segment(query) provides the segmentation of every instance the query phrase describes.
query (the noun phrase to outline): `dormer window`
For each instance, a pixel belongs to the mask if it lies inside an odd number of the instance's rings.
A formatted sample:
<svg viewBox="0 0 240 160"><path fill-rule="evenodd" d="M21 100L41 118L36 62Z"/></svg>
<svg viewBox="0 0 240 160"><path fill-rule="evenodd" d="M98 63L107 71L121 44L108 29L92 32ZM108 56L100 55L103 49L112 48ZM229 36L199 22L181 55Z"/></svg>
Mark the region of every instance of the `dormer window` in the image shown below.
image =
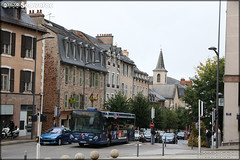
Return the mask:
<svg viewBox="0 0 240 160"><path fill-rule="evenodd" d="M64 43L65 47L65 54L68 59L69 57L69 40L67 36L65 39L65 45Z"/></svg>
<svg viewBox="0 0 240 160"><path fill-rule="evenodd" d="M83 61L83 51L82 42L78 43L79 45L79 60L82 61Z"/></svg>
<svg viewBox="0 0 240 160"><path fill-rule="evenodd" d="M93 46L92 51L92 63L95 63L95 51Z"/></svg>
<svg viewBox="0 0 240 160"><path fill-rule="evenodd" d="M73 59L76 60L77 59L76 56L76 48L77 50L76 45L74 42L73 47Z"/></svg>
<svg viewBox="0 0 240 160"><path fill-rule="evenodd" d="M103 62L103 57L104 59L102 52L100 55L100 62L102 67L104 63Z"/></svg>
<svg viewBox="0 0 240 160"><path fill-rule="evenodd" d="M89 51L88 44L85 45L86 49L85 47L86 59L86 63L90 62L89 61Z"/></svg>

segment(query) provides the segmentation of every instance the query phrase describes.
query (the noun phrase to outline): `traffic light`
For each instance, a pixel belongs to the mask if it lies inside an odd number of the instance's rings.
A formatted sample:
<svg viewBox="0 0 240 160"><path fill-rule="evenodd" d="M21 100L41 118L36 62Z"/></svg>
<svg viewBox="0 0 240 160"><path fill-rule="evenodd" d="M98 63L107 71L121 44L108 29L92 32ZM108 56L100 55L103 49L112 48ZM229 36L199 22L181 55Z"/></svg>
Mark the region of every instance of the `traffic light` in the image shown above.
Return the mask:
<svg viewBox="0 0 240 160"><path fill-rule="evenodd" d="M212 125L212 122L210 120L209 125Z"/></svg>
<svg viewBox="0 0 240 160"><path fill-rule="evenodd" d="M45 114L41 114L40 119L41 122L46 122L47 120L47 116Z"/></svg>
<svg viewBox="0 0 240 160"><path fill-rule="evenodd" d="M218 118L218 110L215 110L215 120L219 119Z"/></svg>

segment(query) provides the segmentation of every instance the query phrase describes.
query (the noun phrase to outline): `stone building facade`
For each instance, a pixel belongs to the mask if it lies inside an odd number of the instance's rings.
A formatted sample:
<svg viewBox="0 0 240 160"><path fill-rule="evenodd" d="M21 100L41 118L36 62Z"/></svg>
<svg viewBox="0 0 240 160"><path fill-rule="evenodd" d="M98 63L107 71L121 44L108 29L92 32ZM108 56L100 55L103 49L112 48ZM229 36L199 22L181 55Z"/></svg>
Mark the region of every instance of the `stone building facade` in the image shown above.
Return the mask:
<svg viewBox="0 0 240 160"><path fill-rule="evenodd" d="M239 118L240 110L240 63L239 40L239 1L227 1L226 32L226 41L225 58L225 62L224 85L224 104L223 127L223 145L235 144L239 144L240 126L240 116Z"/></svg>
<svg viewBox="0 0 240 160"><path fill-rule="evenodd" d="M35 114L40 106L40 100L42 91L41 89L43 81L42 72L42 65L44 50L43 51L44 45L43 46L44 40L37 43L36 39L37 40L42 38L46 31L37 27L37 26L31 19L27 14L24 9L18 8L1 8L1 78L1 106L0 104L1 112L0 110L1 118L1 127L2 127L8 124L10 120L13 120L15 124L20 130L20 136L24 136L29 135L35 136L37 128L34 121L32 123L32 114ZM35 85L35 91L33 90Z"/></svg>

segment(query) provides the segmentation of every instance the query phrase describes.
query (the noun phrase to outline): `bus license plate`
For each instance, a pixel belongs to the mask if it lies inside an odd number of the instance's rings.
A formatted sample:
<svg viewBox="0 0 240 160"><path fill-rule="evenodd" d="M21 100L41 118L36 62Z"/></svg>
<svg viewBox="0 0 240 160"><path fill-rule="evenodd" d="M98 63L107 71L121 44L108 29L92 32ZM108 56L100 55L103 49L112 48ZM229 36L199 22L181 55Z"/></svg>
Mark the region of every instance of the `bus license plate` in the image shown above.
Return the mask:
<svg viewBox="0 0 240 160"><path fill-rule="evenodd" d="M86 141L80 141L80 143L86 143Z"/></svg>

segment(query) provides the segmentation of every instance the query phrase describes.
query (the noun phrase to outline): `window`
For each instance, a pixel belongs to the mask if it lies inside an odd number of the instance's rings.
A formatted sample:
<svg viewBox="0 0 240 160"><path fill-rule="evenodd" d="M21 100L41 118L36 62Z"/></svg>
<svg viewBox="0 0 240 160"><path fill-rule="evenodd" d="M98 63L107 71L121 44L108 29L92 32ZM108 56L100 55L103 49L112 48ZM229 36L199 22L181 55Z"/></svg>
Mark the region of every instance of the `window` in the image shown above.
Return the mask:
<svg viewBox="0 0 240 160"><path fill-rule="evenodd" d="M2 47L1 54L5 54L13 56L15 56L15 46L16 34L14 33L9 32L5 31L1 31L1 40L2 44L1 49Z"/></svg>
<svg viewBox="0 0 240 160"><path fill-rule="evenodd" d="M90 86L89 85L89 71L86 71L86 87Z"/></svg>
<svg viewBox="0 0 240 160"><path fill-rule="evenodd" d="M88 101L89 99L87 93L85 96L85 103L84 107L86 107L83 109L87 109L88 107Z"/></svg>
<svg viewBox="0 0 240 160"><path fill-rule="evenodd" d="M104 64L104 60L103 62L104 58L102 52L100 55L101 59L100 57L101 62L101 66L105 65Z"/></svg>
<svg viewBox="0 0 240 160"><path fill-rule="evenodd" d="M83 73L82 69L80 69L79 74L79 85L82 86L83 84Z"/></svg>
<svg viewBox="0 0 240 160"><path fill-rule="evenodd" d="M13 92L14 90L14 69L2 68L1 69L1 90L4 91L9 91Z"/></svg>
<svg viewBox="0 0 240 160"><path fill-rule="evenodd" d="M119 87L119 74L117 72L116 79L116 83L118 89Z"/></svg>
<svg viewBox="0 0 240 160"><path fill-rule="evenodd" d="M71 107L71 108L75 108L76 102L76 95L74 94L73 93L69 100Z"/></svg>
<svg viewBox="0 0 240 160"><path fill-rule="evenodd" d="M86 62L89 62L89 49L87 47L85 51L86 51Z"/></svg>
<svg viewBox="0 0 240 160"><path fill-rule="evenodd" d="M104 83L104 75L102 74L100 74L101 81L100 84L101 82L100 88L102 89L104 85L103 81Z"/></svg>
<svg viewBox="0 0 240 160"><path fill-rule="evenodd" d="M103 106L103 99L104 98L100 97L100 108L104 107Z"/></svg>
<svg viewBox="0 0 240 160"><path fill-rule="evenodd" d="M34 84L34 74L35 74L34 72L21 70L20 73L20 92L25 92L34 90L33 89L32 84Z"/></svg>
<svg viewBox="0 0 240 160"><path fill-rule="evenodd" d="M94 72L91 72L91 84L90 82L91 87L94 87L95 74Z"/></svg>
<svg viewBox="0 0 240 160"><path fill-rule="evenodd" d="M69 67L67 65L65 68L65 84L68 84L69 78Z"/></svg>
<svg viewBox="0 0 240 160"><path fill-rule="evenodd" d="M135 84L133 87L133 96L135 96Z"/></svg>
<svg viewBox="0 0 240 160"><path fill-rule="evenodd" d="M77 84L76 83L76 67L74 67L73 70L73 80L72 78L73 82L73 85Z"/></svg>
<svg viewBox="0 0 240 160"><path fill-rule="evenodd" d="M76 95L76 104L75 108L78 109L80 108L80 95L78 95L80 94Z"/></svg>
<svg viewBox="0 0 240 160"><path fill-rule="evenodd" d="M128 69L129 71L128 66L127 64L126 67L126 75L128 78L129 74L128 76Z"/></svg>
<svg viewBox="0 0 240 160"><path fill-rule="evenodd" d="M137 95L139 92L139 86L137 86Z"/></svg>
<svg viewBox="0 0 240 160"><path fill-rule="evenodd" d="M22 35L21 48L21 57L24 58L28 58L35 59L36 53L36 38L34 38L27 36Z"/></svg>
<svg viewBox="0 0 240 160"><path fill-rule="evenodd" d="M83 48L80 44L79 46L79 57L80 61L83 61Z"/></svg>
<svg viewBox="0 0 240 160"><path fill-rule="evenodd" d="M65 54L68 59L69 57L69 41L67 39L65 42Z"/></svg>
<svg viewBox="0 0 240 160"><path fill-rule="evenodd" d="M107 87L110 87L110 77L108 72L107 75Z"/></svg>
<svg viewBox="0 0 240 160"><path fill-rule="evenodd" d="M130 86L130 96L132 96L132 86Z"/></svg>
<svg viewBox="0 0 240 160"><path fill-rule="evenodd" d="M64 98L64 108L68 108L68 93L65 93Z"/></svg>
<svg viewBox="0 0 240 160"><path fill-rule="evenodd" d="M114 83L115 85L114 78L114 73L112 73L112 85L113 89L115 86Z"/></svg>
<svg viewBox="0 0 240 160"><path fill-rule="evenodd" d="M73 44L73 59L76 60L77 59L76 56L76 44Z"/></svg>
<svg viewBox="0 0 240 160"><path fill-rule="evenodd" d="M93 48L92 53L92 63L95 63L95 50Z"/></svg>
<svg viewBox="0 0 240 160"><path fill-rule="evenodd" d="M109 94L107 92L106 97L106 101L110 100L109 99Z"/></svg>
<svg viewBox="0 0 240 160"><path fill-rule="evenodd" d="M124 96L124 83L122 83L121 92Z"/></svg>
<svg viewBox="0 0 240 160"><path fill-rule="evenodd" d="M121 65L123 66L122 72L124 72L122 74L124 77L125 73L125 64Z"/></svg>
<svg viewBox="0 0 240 160"><path fill-rule="evenodd" d="M99 81L99 73L96 73L95 76L95 87L98 87Z"/></svg>
<svg viewBox="0 0 240 160"><path fill-rule="evenodd" d="M160 82L160 74L157 74L157 82Z"/></svg>

